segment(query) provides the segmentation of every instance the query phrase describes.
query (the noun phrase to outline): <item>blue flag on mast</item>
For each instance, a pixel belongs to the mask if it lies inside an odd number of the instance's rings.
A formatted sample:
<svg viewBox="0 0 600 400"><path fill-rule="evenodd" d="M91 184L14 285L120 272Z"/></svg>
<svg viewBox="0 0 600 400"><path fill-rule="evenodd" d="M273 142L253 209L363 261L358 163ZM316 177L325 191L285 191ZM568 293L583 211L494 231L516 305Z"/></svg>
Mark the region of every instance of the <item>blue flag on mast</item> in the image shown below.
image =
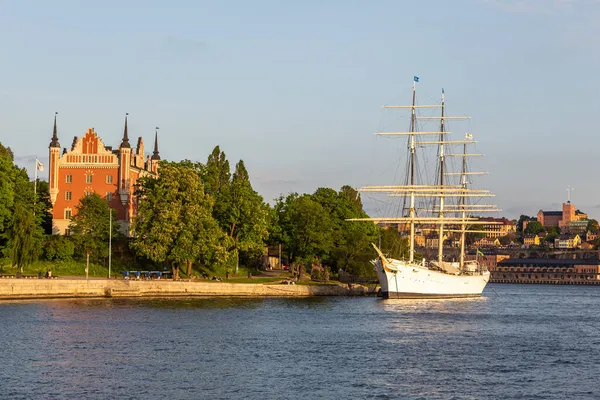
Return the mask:
<svg viewBox="0 0 600 400"><path fill-rule="evenodd" d="M419 77L418 76L414 76L414 82L419 82Z"/></svg>

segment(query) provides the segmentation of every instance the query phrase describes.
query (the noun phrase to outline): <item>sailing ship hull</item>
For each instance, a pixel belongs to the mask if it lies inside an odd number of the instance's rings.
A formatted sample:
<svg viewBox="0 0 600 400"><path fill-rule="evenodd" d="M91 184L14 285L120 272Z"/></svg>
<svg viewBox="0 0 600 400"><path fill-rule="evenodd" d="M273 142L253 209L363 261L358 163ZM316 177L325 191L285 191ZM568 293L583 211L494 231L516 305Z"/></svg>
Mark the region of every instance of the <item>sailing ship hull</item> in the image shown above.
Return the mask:
<svg viewBox="0 0 600 400"><path fill-rule="evenodd" d="M389 264L384 268L379 258L374 264L380 282L382 297L396 299L419 298L458 298L479 297L490 279L489 271L473 274L454 275L430 269L418 264L405 262L400 260L388 259Z"/></svg>

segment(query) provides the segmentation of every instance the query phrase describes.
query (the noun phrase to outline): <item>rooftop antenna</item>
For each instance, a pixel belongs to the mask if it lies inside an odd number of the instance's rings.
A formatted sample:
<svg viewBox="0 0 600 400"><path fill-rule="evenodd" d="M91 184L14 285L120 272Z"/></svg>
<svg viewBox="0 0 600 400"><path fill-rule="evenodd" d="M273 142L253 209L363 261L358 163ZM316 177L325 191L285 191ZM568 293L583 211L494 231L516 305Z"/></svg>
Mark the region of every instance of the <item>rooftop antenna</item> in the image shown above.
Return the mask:
<svg viewBox="0 0 600 400"><path fill-rule="evenodd" d="M571 201L571 197L572 191L576 190L569 185L566 189L568 193L568 203L572 202Z"/></svg>

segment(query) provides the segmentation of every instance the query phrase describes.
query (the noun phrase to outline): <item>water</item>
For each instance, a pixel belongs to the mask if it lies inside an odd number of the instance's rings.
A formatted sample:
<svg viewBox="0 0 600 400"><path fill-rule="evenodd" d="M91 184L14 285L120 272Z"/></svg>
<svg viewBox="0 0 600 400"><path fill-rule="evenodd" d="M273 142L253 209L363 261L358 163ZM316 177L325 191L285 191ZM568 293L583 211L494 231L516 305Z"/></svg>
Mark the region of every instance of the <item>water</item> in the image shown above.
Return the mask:
<svg viewBox="0 0 600 400"><path fill-rule="evenodd" d="M344 399L348 398L451 399L599 399L598 377L600 358L600 324L598 318L600 287L512 285L488 285L484 298L465 300L384 300L373 298L249 299L244 298L20 301L0 303L0 398L5 399L239 399Z"/></svg>

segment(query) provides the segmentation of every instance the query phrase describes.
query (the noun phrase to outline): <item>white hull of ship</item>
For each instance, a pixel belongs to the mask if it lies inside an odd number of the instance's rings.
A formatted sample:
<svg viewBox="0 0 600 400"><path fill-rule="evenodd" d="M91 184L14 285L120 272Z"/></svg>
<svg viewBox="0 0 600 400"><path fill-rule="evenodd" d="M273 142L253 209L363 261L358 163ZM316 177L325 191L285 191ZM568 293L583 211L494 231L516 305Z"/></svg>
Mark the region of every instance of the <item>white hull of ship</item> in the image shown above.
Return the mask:
<svg viewBox="0 0 600 400"><path fill-rule="evenodd" d="M387 298L456 298L479 297L490 279L489 271L478 272L474 274L450 274L428 268L418 264L392 259L388 259L387 269L382 267L381 258L373 262L380 282L382 297Z"/></svg>

